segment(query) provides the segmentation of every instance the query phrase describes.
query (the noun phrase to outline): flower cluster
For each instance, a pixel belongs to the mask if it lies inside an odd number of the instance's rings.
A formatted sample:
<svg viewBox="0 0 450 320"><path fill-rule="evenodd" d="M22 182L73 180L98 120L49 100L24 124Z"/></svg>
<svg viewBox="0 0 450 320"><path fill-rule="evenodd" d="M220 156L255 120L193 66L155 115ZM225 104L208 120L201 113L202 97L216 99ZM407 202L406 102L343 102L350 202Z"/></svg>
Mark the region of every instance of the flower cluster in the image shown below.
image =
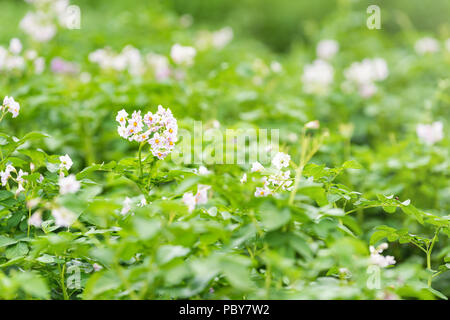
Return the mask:
<svg viewBox="0 0 450 320"><path fill-rule="evenodd" d="M414 47L416 52L420 55L424 55L430 53L434 53L439 51L439 42L435 38L429 37L425 37L416 41L415 45Z"/></svg>
<svg viewBox="0 0 450 320"><path fill-rule="evenodd" d="M128 113L123 109L119 111L116 117L116 121L119 123L118 132L120 136L131 141L136 141L141 143L146 142L150 144L152 154L159 159L164 159L173 149L177 140L177 136L178 128L177 121L173 116L171 111L169 108L165 109L160 104L156 113L149 112L142 117L140 110L134 111L130 118L128 118Z"/></svg>
<svg viewBox="0 0 450 320"><path fill-rule="evenodd" d="M232 41L234 35L232 27L225 27L221 29L213 32L205 30L200 32L197 37L196 41L196 45L200 50L204 50L210 48L208 47L213 47L217 49L221 49L223 48Z"/></svg>
<svg viewBox="0 0 450 320"><path fill-rule="evenodd" d="M42 73L45 67L45 61L43 57L38 57L36 50L27 50L22 52L23 47L21 42L18 38L14 38L10 40L10 43L8 49L0 45L0 71L11 72L22 72L26 69L27 63L32 65L34 69L34 73L38 74Z"/></svg>
<svg viewBox="0 0 450 320"><path fill-rule="evenodd" d="M389 73L387 64L385 60L381 58L368 59L367 58L362 61L353 63L343 72L346 80L343 84L343 88L350 92L355 86L361 96L365 98L369 98L378 91L375 82L385 80Z"/></svg>
<svg viewBox="0 0 450 320"><path fill-rule="evenodd" d="M79 65L75 63L68 61L58 57L54 57L56 58L53 58L50 64L51 71L54 73L59 74L75 74L79 73L80 69Z"/></svg>
<svg viewBox="0 0 450 320"><path fill-rule="evenodd" d="M111 69L117 71L123 71L127 70L131 75L135 76L142 75L145 70L145 67L143 59L139 50L130 45L126 45L120 53L116 53L109 48L99 49L89 54L89 61L90 61L99 65L101 69Z"/></svg>
<svg viewBox="0 0 450 320"><path fill-rule="evenodd" d="M1 183L3 187L7 185L9 180L14 180L17 184L16 195L17 195L23 191L25 191L25 186L28 181L24 179L24 177L29 175L29 173L24 171L21 169L17 170L15 167L10 164L8 164L5 169L5 170L0 172ZM41 174L36 181L36 182L40 183L43 181L43 177ZM33 171L33 166L31 163L30 166L31 171ZM16 177L14 178L11 173L15 173Z"/></svg>
<svg viewBox="0 0 450 320"><path fill-rule="evenodd" d="M388 244L386 243L382 243L376 248L372 246L370 246L370 263L374 265L378 265L380 267L384 268L390 265L394 265L396 262L393 256L382 256L381 253L388 248Z"/></svg>
<svg viewBox="0 0 450 320"><path fill-rule="evenodd" d="M200 183L197 187L197 192L195 195L191 192L184 193L183 197L182 198L183 203L188 206L188 211L191 212L194 210L196 205L206 204L207 202L208 197L207 192L211 187L206 185L202 185Z"/></svg>
<svg viewBox="0 0 450 320"><path fill-rule="evenodd" d="M306 65L302 76L303 88L306 93L316 94L320 95L328 92L329 87L333 81L334 75L334 70L332 66L327 62L321 59L317 59L311 64Z"/></svg>
<svg viewBox="0 0 450 320"><path fill-rule="evenodd" d="M283 171L283 169L289 166L291 158L288 154L282 152L278 152L273 158L271 163L272 167L266 170L263 165L258 162L253 163L251 169L251 173L257 173L266 174L262 177L263 187L256 187L255 194L254 192L255 197L264 197L270 195L276 194L280 190L284 190L291 191L293 187L293 181L290 170ZM241 179L241 183L247 183L247 175L245 172Z"/></svg>
<svg viewBox="0 0 450 320"><path fill-rule="evenodd" d="M196 55L196 49L192 47L187 46L183 46L179 44L174 44L171 49L170 54L170 55L172 59L176 64L181 65L191 66Z"/></svg>
<svg viewBox="0 0 450 320"><path fill-rule="evenodd" d="M171 70L169 60L166 56L154 53L148 53L145 57L147 63L153 71L155 77L157 81L162 81L168 78L171 74Z"/></svg>
<svg viewBox="0 0 450 320"><path fill-rule="evenodd" d="M334 57L336 53L337 53L339 49L339 45L337 41L333 40L325 39L326 40L321 40L318 44L316 48L316 53L319 58L324 60L328 60Z"/></svg>
<svg viewBox="0 0 450 320"><path fill-rule="evenodd" d="M80 190L81 184L80 182L76 180L75 175L71 174L66 177L65 178L64 170L65 170L69 171L73 164L72 160L68 154L67 154L63 156L60 156L59 161L60 159L60 175L58 185L59 183L60 190L60 194L63 195L73 193L75 193Z"/></svg>
<svg viewBox="0 0 450 320"><path fill-rule="evenodd" d="M4 100L3 101L3 105L0 106L1 116L1 120L7 112L10 112L11 113L13 118L17 117L19 115L20 107L19 103L15 101L13 97L11 97L5 96Z"/></svg>
<svg viewBox="0 0 450 320"><path fill-rule="evenodd" d="M416 131L417 135L421 141L428 145L433 145L433 144L442 140L444 136L443 131L443 123L439 121L437 121L430 124L418 124L416 128Z"/></svg>
<svg viewBox="0 0 450 320"><path fill-rule="evenodd" d="M27 0L25 1L33 5L33 11L29 11L20 22L20 28L27 34L32 37L35 41L42 42L46 42L52 39L56 35L58 25L67 28L71 21L72 17L69 13L69 0Z"/></svg>

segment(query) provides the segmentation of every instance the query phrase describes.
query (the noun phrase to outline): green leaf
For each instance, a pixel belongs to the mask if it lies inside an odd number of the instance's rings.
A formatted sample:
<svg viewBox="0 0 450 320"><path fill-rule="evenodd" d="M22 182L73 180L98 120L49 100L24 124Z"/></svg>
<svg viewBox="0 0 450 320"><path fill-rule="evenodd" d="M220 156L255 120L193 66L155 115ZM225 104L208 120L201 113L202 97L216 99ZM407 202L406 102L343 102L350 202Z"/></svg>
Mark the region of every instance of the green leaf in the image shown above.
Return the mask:
<svg viewBox="0 0 450 320"><path fill-rule="evenodd" d="M271 203L265 202L260 208L260 212L261 222L264 228L269 231L277 229L289 222L291 217L290 212L288 208L284 208L284 209L280 211Z"/></svg>
<svg viewBox="0 0 450 320"><path fill-rule="evenodd" d="M21 288L28 294L34 297L44 299L49 299L49 290L46 282L41 276L34 272L25 272L23 273L18 273L15 278L19 283Z"/></svg>
<svg viewBox="0 0 450 320"><path fill-rule="evenodd" d="M430 287L426 289L428 290L435 295L440 298L444 300L448 300L448 299L444 294L437 290Z"/></svg>
<svg viewBox="0 0 450 320"><path fill-rule="evenodd" d="M156 255L156 260L161 264L165 264L178 257L182 257L186 255L190 252L190 249L181 246L165 245L159 248Z"/></svg>
<svg viewBox="0 0 450 320"><path fill-rule="evenodd" d="M374 245L375 244L381 240L387 237L388 235L389 234L385 231L378 230L380 231L375 231L372 235L370 239L370 245Z"/></svg>
<svg viewBox="0 0 450 320"><path fill-rule="evenodd" d="M13 246L8 247L5 252L5 255L8 260L13 259L24 256L29 252L28 246L23 242L19 242L19 243Z"/></svg>
<svg viewBox="0 0 450 320"><path fill-rule="evenodd" d="M140 240L148 240L154 237L158 232L161 227L161 222L157 220L150 220L139 217L134 217L132 222L135 230Z"/></svg>
<svg viewBox="0 0 450 320"><path fill-rule="evenodd" d="M106 164L102 163L103 164L94 164L90 166L85 168L75 176L79 180L83 179L91 173L95 171L109 171L113 169L116 165L116 161L112 161Z"/></svg>
<svg viewBox="0 0 450 320"><path fill-rule="evenodd" d="M400 206L403 212L408 215L414 217L418 222L422 224L424 223L423 216L424 215L423 212L422 212L412 205L410 204L406 206L404 205L402 205Z"/></svg>
<svg viewBox="0 0 450 320"><path fill-rule="evenodd" d="M21 139L20 138L20 143L23 143L29 140L36 139L40 139L50 137L50 136L44 133L38 132L31 132L27 134Z"/></svg>
<svg viewBox="0 0 450 320"><path fill-rule="evenodd" d="M350 160L345 162L344 163L342 166L343 168L350 169L361 169L364 167L355 160Z"/></svg>
<svg viewBox="0 0 450 320"><path fill-rule="evenodd" d="M5 190L0 190L0 201L1 201L14 197L14 194L12 192Z"/></svg>
<svg viewBox="0 0 450 320"><path fill-rule="evenodd" d="M0 235L0 248L3 247L11 245L16 243L19 241L9 238L10 237Z"/></svg>

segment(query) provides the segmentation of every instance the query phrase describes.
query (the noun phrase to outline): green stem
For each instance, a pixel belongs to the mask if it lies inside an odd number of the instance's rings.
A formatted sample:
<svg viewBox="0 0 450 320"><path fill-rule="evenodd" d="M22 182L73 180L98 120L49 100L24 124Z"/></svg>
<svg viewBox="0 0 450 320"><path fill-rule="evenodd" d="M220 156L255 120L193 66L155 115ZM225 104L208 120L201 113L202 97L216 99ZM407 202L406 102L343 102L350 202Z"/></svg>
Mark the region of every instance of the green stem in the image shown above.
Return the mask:
<svg viewBox="0 0 450 320"><path fill-rule="evenodd" d="M28 224L27 233L27 237L29 237L30 231L30 227L31 211L31 207L29 207L28 210L28 222L27 220Z"/></svg>
<svg viewBox="0 0 450 320"><path fill-rule="evenodd" d="M65 279L64 275L65 271L65 266L66 268L65 262L64 264L61 271L60 276L61 285L63 293L64 300L69 300L69 295L68 297L67 290L65 284Z"/></svg>
<svg viewBox="0 0 450 320"><path fill-rule="evenodd" d="M142 154L141 156L143 145L144 147L144 143L142 141L139 146L138 154L139 164L139 177L142 177L143 173L142 166Z"/></svg>
<svg viewBox="0 0 450 320"><path fill-rule="evenodd" d="M431 271L429 272L433 272L433 271L431 267L431 254L436 240L440 230L440 228L439 227L436 231L434 236L430 245L427 249L426 253L427 257L427 270ZM434 275L432 273L428 278L428 287L432 288L431 287L432 280Z"/></svg>

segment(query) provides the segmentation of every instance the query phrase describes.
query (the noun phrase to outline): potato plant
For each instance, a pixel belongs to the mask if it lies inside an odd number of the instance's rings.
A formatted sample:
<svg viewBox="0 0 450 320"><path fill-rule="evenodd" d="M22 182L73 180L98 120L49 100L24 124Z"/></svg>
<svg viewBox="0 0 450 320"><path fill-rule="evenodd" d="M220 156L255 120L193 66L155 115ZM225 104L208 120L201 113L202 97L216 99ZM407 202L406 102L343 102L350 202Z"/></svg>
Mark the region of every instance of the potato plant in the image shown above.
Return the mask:
<svg viewBox="0 0 450 320"><path fill-rule="evenodd" d="M367 11L357 3L318 1L332 11L318 14L311 3L283 1L271 4L246 0L236 7L225 2L137 1L130 6L122 1L97 1L34 0L2 2L1 22L7 10L12 22L0 30L0 146L0 299L379 299L447 299L450 294L450 189L449 180L450 25L437 13L434 29L416 17L420 7L412 0L402 8L386 3L383 29L371 30L366 25ZM260 20L254 12L274 12L271 19ZM303 14L299 34L293 13ZM436 1L430 8L449 8L446 1ZM404 15L387 15L399 9Z"/></svg>

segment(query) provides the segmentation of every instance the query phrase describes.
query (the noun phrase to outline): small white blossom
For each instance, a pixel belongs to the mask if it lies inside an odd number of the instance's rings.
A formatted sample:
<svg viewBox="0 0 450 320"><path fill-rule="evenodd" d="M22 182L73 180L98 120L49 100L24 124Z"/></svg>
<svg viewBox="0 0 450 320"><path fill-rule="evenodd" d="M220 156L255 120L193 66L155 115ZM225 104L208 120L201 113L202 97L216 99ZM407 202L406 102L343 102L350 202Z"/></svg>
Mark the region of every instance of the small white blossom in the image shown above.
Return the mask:
<svg viewBox="0 0 450 320"><path fill-rule="evenodd" d="M22 51L22 45L21 41L18 38L14 38L10 40L9 51L14 54L17 55Z"/></svg>
<svg viewBox="0 0 450 320"><path fill-rule="evenodd" d="M28 200L26 204L27 208L32 209L37 206L40 202L40 198L36 198Z"/></svg>
<svg viewBox="0 0 450 320"><path fill-rule="evenodd" d="M193 64L193 60L196 54L196 52L195 48L187 46L183 46L179 44L176 44L172 46L171 50L170 55L173 61L177 64L181 64L189 66Z"/></svg>
<svg viewBox="0 0 450 320"><path fill-rule="evenodd" d="M70 170L71 166L73 165L73 161L72 160L68 154L59 157L60 162L60 169L66 168L64 169L69 170Z"/></svg>
<svg viewBox="0 0 450 320"><path fill-rule="evenodd" d="M270 69L273 71L271 72L278 73L282 72L283 68L282 64L280 62L276 61L272 61L270 65Z"/></svg>
<svg viewBox="0 0 450 320"><path fill-rule="evenodd" d="M59 227L68 227L72 225L76 220L76 214L64 207L57 207L59 208L55 208L51 211L52 215L55 219L55 225Z"/></svg>
<svg viewBox="0 0 450 320"><path fill-rule="evenodd" d="M316 53L319 58L324 60L328 60L334 57L334 55L338 52L339 48L339 45L337 41L333 40L321 40L318 44L316 49Z"/></svg>
<svg viewBox="0 0 450 320"><path fill-rule="evenodd" d="M355 87L359 93L363 98L368 98L377 92L377 88L374 82L385 80L388 76L389 73L387 64L385 60L381 58L375 58L373 59L365 59L360 62L355 62L350 65L350 67L345 70L344 73L346 80L343 84L343 88L351 89Z"/></svg>
<svg viewBox="0 0 450 320"><path fill-rule="evenodd" d="M139 207L143 207L147 205L148 204L145 198L146 197L142 197L142 199L141 199L139 204L138 205Z"/></svg>
<svg viewBox="0 0 450 320"><path fill-rule="evenodd" d="M427 54L428 53L434 53L438 51L439 51L439 42L435 39L431 37L425 37L416 41L415 46L415 50L418 54L423 55Z"/></svg>
<svg viewBox="0 0 450 320"><path fill-rule="evenodd" d="M272 164L279 170L284 167L290 166L289 165L290 159L291 159L290 155L286 154L282 152L278 152L274 157L272 160Z"/></svg>
<svg viewBox="0 0 450 320"><path fill-rule="evenodd" d="M251 168L251 172L260 172L264 170L264 168L260 163L256 161L256 162L253 163Z"/></svg>
<svg viewBox="0 0 450 320"><path fill-rule="evenodd" d="M304 71L302 76L303 88L306 93L319 94L323 94L327 93L330 85L332 84L334 76L334 70L332 66L327 62L321 59L317 59L311 64L305 66Z"/></svg>
<svg viewBox="0 0 450 320"><path fill-rule="evenodd" d="M196 205L206 204L208 199L207 192L211 187L206 185L202 185L200 183L197 187L197 192L195 195L191 192L186 192L188 193L183 194L182 201L184 204L188 206L188 211L191 212L194 210Z"/></svg>
<svg viewBox="0 0 450 320"><path fill-rule="evenodd" d="M221 49L227 45L233 38L233 31L231 27L226 27L212 33L212 43L215 48L220 49Z"/></svg>
<svg viewBox="0 0 450 320"><path fill-rule="evenodd" d="M104 268L100 265L96 263L95 262L92 266L95 272L97 272L103 269Z"/></svg>
<svg viewBox="0 0 450 320"><path fill-rule="evenodd" d="M241 179L240 180L240 181L242 184L247 182L247 175L248 174L244 173Z"/></svg>
<svg viewBox="0 0 450 320"><path fill-rule="evenodd" d="M257 187L255 193L254 192L255 197L265 197L271 194L271 192L268 188L264 187L264 188Z"/></svg>
<svg viewBox="0 0 450 320"><path fill-rule="evenodd" d="M207 175L211 173L206 167L202 166L201 165L198 169L198 174L201 175Z"/></svg>
<svg viewBox="0 0 450 320"><path fill-rule="evenodd" d="M71 193L75 193L79 190L81 186L80 182L76 180L75 175L71 174L69 176L65 177L61 177L59 178L59 182L60 194L63 195Z"/></svg>
<svg viewBox="0 0 450 320"><path fill-rule="evenodd" d="M35 211L37 212L33 213L28 221L28 224L37 228L41 227L43 221L42 218L42 213L39 211Z"/></svg>
<svg viewBox="0 0 450 320"><path fill-rule="evenodd" d="M128 213L131 209L132 200L128 197L126 197L123 203L123 207L121 211L121 214L124 215Z"/></svg>
<svg viewBox="0 0 450 320"><path fill-rule="evenodd" d="M439 121L437 121L430 124L421 124L417 125L416 131L417 135L421 141L428 145L433 145L433 144L442 140L444 136L443 131L443 123Z"/></svg>
<svg viewBox="0 0 450 320"><path fill-rule="evenodd" d="M305 124L305 128L310 129L319 129L320 125L319 121L318 120L314 120L312 121L311 121Z"/></svg>
<svg viewBox="0 0 450 320"><path fill-rule="evenodd" d="M3 111L7 111L11 113L13 118L17 117L19 113L20 109L20 107L19 103L15 101L13 97L10 97L6 96L3 101Z"/></svg>
<svg viewBox="0 0 450 320"><path fill-rule="evenodd" d="M372 246L370 246L370 263L374 265L377 265L383 268L384 268L390 265L394 265L396 262L394 257L392 256L382 256L381 253L388 248L388 244L387 243L383 243L376 248Z"/></svg>
<svg viewBox="0 0 450 320"><path fill-rule="evenodd" d="M9 164L5 169L5 170L0 172L2 186L4 186L6 185L9 178L11 178L11 172L16 172L16 170L13 166Z"/></svg>
<svg viewBox="0 0 450 320"><path fill-rule="evenodd" d="M189 193L184 193L182 198L182 202L188 207L188 211L191 212L195 209L196 201L195 197L192 192L187 192Z"/></svg>
<svg viewBox="0 0 450 320"><path fill-rule="evenodd" d="M16 195L18 195L20 192L25 191L24 185L26 181L23 178L23 177L28 175L28 172L25 172L20 169L17 175L16 180L18 184L18 187L16 191Z"/></svg>

